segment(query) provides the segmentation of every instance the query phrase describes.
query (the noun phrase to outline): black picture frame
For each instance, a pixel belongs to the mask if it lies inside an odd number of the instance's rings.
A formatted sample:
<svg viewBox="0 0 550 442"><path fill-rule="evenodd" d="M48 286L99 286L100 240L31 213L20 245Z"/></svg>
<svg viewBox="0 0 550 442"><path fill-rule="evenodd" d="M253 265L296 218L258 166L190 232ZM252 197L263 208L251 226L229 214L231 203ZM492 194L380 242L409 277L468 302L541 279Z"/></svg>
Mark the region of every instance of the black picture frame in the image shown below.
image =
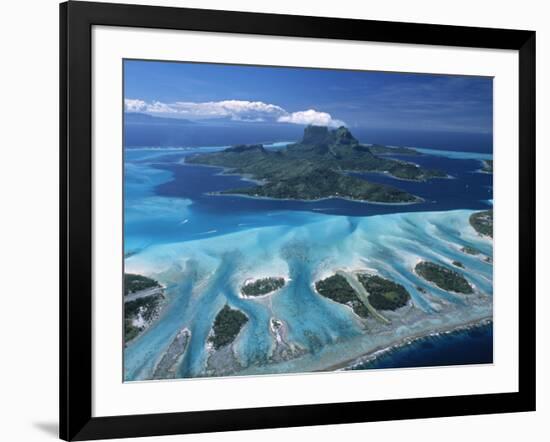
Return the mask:
<svg viewBox="0 0 550 442"><path fill-rule="evenodd" d="M65 440L83 440L329 424L528 411L535 410L535 93L535 32L531 31L297 16L69 1L60 5L60 437ZM292 406L122 416L92 417L92 137L91 30L94 25L302 37L516 50L519 55L519 240L519 392Z"/></svg>

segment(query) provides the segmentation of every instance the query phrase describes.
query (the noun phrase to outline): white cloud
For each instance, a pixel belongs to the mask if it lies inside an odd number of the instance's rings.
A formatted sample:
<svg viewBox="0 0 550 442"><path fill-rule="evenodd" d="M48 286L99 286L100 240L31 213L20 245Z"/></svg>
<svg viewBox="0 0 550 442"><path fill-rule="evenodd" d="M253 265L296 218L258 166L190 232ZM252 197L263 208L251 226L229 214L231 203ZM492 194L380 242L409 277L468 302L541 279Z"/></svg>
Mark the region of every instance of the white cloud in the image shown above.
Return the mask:
<svg viewBox="0 0 550 442"><path fill-rule="evenodd" d="M145 111L147 107L147 103L145 101L137 99L125 99L125 107L127 112L143 112Z"/></svg>
<svg viewBox="0 0 550 442"><path fill-rule="evenodd" d="M163 117L193 119L227 118L237 121L267 121L305 125L309 124L323 126L337 127L345 124L344 122L334 119L328 113L316 111L312 109L290 113L281 107L276 105L258 101L230 100L203 102L181 102L165 103L158 101L148 102L138 99L125 99L125 111L130 112L136 112Z"/></svg>
<svg viewBox="0 0 550 442"><path fill-rule="evenodd" d="M277 121L281 122L305 125L311 125L335 127L345 126L345 124L342 120L333 119L329 113L316 111L312 109L295 112L279 117Z"/></svg>
<svg viewBox="0 0 550 442"><path fill-rule="evenodd" d="M125 99L126 111L131 112L141 112L154 115L177 118L205 119L210 118L229 118L233 120L254 121L262 121L265 119L275 119L279 116L285 114L285 110L278 106L259 101L229 100L214 102L184 102L164 103L157 101L147 103L141 100L129 99Z"/></svg>

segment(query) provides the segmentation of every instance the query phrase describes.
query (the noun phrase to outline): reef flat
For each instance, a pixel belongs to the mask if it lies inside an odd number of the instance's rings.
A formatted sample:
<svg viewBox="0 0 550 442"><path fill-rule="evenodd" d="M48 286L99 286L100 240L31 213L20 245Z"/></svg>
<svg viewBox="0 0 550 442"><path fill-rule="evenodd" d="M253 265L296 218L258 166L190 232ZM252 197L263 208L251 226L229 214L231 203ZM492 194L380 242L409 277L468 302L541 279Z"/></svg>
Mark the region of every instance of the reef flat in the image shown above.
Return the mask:
<svg viewBox="0 0 550 442"><path fill-rule="evenodd" d="M180 378L193 377L283 373L333 369L350 365L372 353L430 333L440 332L490 318L492 314L492 265L480 257L492 257L492 239L478 234L469 221L474 211L463 211L408 213L358 218L335 216L313 217L310 223L297 226L271 226L204 239L154 246L126 259L128 271L146 269L165 285L170 283L169 296L162 318L125 350L126 380L159 378L161 373ZM416 268L420 262L432 263L440 267L430 267L435 274L443 268L451 272L465 272L472 293L460 293L454 285L437 284ZM267 275L278 275L287 282L267 296L242 297L243 281L269 280ZM472 247L480 252L480 256L462 252L463 247ZM365 291L360 294L356 285L342 275L351 276ZM190 330L174 342L176 330ZM464 270L451 264L458 260L464 264ZM270 243L269 251L257 245ZM167 342L164 347L157 347L157 342Z"/></svg>

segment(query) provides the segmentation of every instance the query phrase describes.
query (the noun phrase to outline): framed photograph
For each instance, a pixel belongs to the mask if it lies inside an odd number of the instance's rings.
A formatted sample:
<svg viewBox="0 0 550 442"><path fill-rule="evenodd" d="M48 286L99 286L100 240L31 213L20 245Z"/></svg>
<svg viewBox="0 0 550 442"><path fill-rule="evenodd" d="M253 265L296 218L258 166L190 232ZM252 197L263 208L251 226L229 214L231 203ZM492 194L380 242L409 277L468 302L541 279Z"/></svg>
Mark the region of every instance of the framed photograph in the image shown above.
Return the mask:
<svg viewBox="0 0 550 442"><path fill-rule="evenodd" d="M60 436L67 441L524 411L535 410L535 32L527 31L79 2L67 2L60 7L61 270L60 317Z"/></svg>

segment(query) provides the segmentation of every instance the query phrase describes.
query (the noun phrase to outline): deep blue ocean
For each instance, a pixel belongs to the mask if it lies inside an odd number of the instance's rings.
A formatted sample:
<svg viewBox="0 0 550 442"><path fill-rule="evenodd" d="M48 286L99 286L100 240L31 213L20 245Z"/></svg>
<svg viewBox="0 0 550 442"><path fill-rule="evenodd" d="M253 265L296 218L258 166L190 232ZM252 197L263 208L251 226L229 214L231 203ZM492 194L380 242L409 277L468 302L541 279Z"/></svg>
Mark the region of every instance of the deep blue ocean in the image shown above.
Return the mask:
<svg viewBox="0 0 550 442"><path fill-rule="evenodd" d="M189 146L194 147L262 143L285 140L296 140L302 138L303 126L277 123L269 124L231 122L214 124L196 123L185 124L169 121L169 124L151 123L140 121L129 121L125 126L125 147L163 146ZM356 138L360 141L365 143L430 148L434 149L492 153L492 134L485 134L457 132L447 132L410 130L350 128Z"/></svg>
<svg viewBox="0 0 550 442"><path fill-rule="evenodd" d="M408 345L390 350L380 355L373 360L365 363L355 365L352 370L373 369L428 367L475 364L489 364L493 362L493 324L489 323L481 326L459 330L442 335L430 336L414 341Z"/></svg>
<svg viewBox="0 0 550 442"><path fill-rule="evenodd" d="M225 302L244 311L251 319L237 349L241 360L256 363L270 351L269 316L275 314L291 322L290 338L313 352L320 345L329 348L344 338L352 341L364 333L354 323L347 308L331 304L311 291L311 283L318 268L330 259L336 259L334 266L352 265L357 256L368 257L370 266L405 286L419 307L432 314L432 306L416 288L424 282L411 275L408 267L411 257L459 259L473 271L468 276L477 286L492 295L492 265L459 252L457 246L473 246L492 257L492 245L462 231L471 210L482 210L492 207L492 175L480 172L481 160L493 158L485 136L432 135L428 143L426 134L379 133L376 137L357 136L364 142L421 147L423 155L397 158L445 171L450 177L421 183L396 179L383 174L356 174L372 181L393 185L423 198L424 203L408 205L385 205L331 199L313 202L287 201L213 195L208 193L255 185L237 176L224 175L220 169L185 164L185 156L199 152L218 151L231 144L299 139L302 128L290 128L288 134L248 131L244 138L236 131L197 131L198 136L188 140L179 132L193 133L176 125L159 129L136 125L126 129L126 145L125 154L125 250L128 269L161 277L176 268L181 280L166 279L172 294L164 316L125 350L125 375L127 380L147 379L156 359L182 325L192 329L192 338L179 372L180 377L198 376L206 358L204 346L215 313ZM492 361L492 324L422 339L383 355L361 368L389 368L488 363ZM274 299L270 311L260 304L243 300L236 295L234 281L247 272L262 273L265 268L288 269L292 282ZM460 299L431 287L433 295L460 306ZM193 294L196 284L204 288L199 295ZM283 148L284 143L266 147L273 149ZM211 275L204 283L203 274Z"/></svg>

